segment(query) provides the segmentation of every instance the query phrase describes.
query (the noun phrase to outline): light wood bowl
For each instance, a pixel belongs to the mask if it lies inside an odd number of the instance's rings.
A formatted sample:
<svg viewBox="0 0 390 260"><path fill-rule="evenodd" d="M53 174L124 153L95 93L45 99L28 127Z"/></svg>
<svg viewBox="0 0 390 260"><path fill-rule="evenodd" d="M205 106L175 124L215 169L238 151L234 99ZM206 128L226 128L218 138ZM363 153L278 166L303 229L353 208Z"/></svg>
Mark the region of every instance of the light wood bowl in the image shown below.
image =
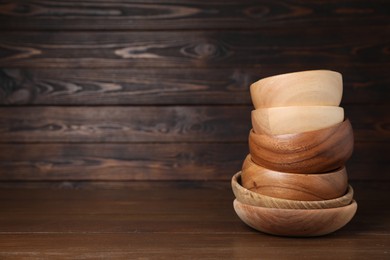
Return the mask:
<svg viewBox="0 0 390 260"><path fill-rule="evenodd" d="M293 200L312 201L335 199L341 197L346 193L348 186L348 178L346 169L343 167L331 172L318 174L301 174L280 172L270 170L258 165L253 162L250 155L248 155L245 160L242 168L241 181L243 187L254 192L276 198Z"/></svg>
<svg viewBox="0 0 390 260"><path fill-rule="evenodd" d="M337 72L328 70L312 70L283 74L264 78L252 84L250 87L251 98L255 108L290 106L311 106L315 105L330 106L339 106L342 97L343 87L341 74Z"/></svg>
<svg viewBox="0 0 390 260"><path fill-rule="evenodd" d="M260 108L252 111L251 116L253 129L255 133L262 134L274 135L298 133L318 130L324 128L326 128L344 121L344 110L342 107L330 106L291 106L289 107Z"/></svg>
<svg viewBox="0 0 390 260"><path fill-rule="evenodd" d="M352 154L354 140L352 127L348 119L340 123L324 129L295 134L275 135L257 134L251 129L249 136L249 148L252 159L255 163L269 169L282 172L301 173L319 173L328 172L338 168L342 167Z"/></svg>
<svg viewBox="0 0 390 260"><path fill-rule="evenodd" d="M326 235L339 229L346 225L353 217L357 210L357 203L353 200L351 204L342 207L323 209L283 209L259 207L245 204L242 203L236 199L233 203L234 209L241 220L249 226L259 231L270 234L282 236L300 236L305 237Z"/></svg>
<svg viewBox="0 0 390 260"><path fill-rule="evenodd" d="M237 200L245 204L255 206L271 208L294 209L320 209L342 207L350 204L353 198L353 188L349 186L346 194L340 197L335 199L314 201L310 201L294 200L277 198L264 195L257 193L243 187L241 183L241 172L238 172L232 177L231 184L233 192Z"/></svg>

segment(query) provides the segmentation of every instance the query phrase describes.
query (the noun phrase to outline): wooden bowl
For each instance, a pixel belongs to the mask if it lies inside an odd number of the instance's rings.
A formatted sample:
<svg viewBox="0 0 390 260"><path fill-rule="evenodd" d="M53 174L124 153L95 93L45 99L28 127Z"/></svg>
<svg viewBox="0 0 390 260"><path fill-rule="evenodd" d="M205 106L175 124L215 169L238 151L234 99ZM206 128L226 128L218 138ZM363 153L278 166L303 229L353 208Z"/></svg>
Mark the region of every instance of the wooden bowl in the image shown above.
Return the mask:
<svg viewBox="0 0 390 260"><path fill-rule="evenodd" d="M255 133L261 134L276 135L298 133L317 130L341 123L344 119L344 111L342 107L330 106L291 106L289 107L283 107L263 108L257 109L252 111L251 116L253 129Z"/></svg>
<svg viewBox="0 0 390 260"><path fill-rule="evenodd" d="M241 181L243 187L254 192L276 198L294 200L313 201L335 199L344 195L348 188L348 178L346 169L343 167L331 172L318 174L305 174L287 173L270 170L256 164L252 160L250 155L248 155L245 160L242 168Z"/></svg>
<svg viewBox="0 0 390 260"><path fill-rule="evenodd" d="M237 200L245 204L262 207L272 208L295 209L318 209L333 208L345 206L351 203L353 196L353 188L349 186L346 194L338 198L334 199L327 200L311 201L293 200L277 198L264 195L254 192L245 188L241 184L241 172L238 172L232 177L231 184L233 192Z"/></svg>
<svg viewBox="0 0 390 260"><path fill-rule="evenodd" d="M323 209L283 209L259 207L245 204L242 203L236 199L233 203L235 211L241 220L249 226L259 231L273 235L286 236L300 236L305 237L326 235L339 229L346 225L353 217L357 210L357 203L354 201L348 205L342 207Z"/></svg>
<svg viewBox="0 0 390 260"><path fill-rule="evenodd" d="M342 167L352 154L354 141L352 128L348 119L340 123L324 129L294 134L276 135L257 134L251 129L249 136L249 148L252 159L255 163L269 169L282 172L301 173L305 174L310 173L319 173L328 172L338 168Z"/></svg>
<svg viewBox="0 0 390 260"><path fill-rule="evenodd" d="M310 71L305 71L283 74L270 77L264 78L252 84L250 87L251 98L255 108L290 106L311 106L315 105L330 106L339 106L342 96L343 89L342 80L342 75L338 72L327 70L314 70Z"/></svg>

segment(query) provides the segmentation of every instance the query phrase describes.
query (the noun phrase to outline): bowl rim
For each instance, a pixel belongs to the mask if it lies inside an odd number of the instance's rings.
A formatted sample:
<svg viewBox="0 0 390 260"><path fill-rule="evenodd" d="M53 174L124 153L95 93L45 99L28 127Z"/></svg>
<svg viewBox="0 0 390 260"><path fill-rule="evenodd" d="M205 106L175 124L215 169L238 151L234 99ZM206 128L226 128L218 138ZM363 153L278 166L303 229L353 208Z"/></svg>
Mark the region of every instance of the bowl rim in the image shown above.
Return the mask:
<svg viewBox="0 0 390 260"><path fill-rule="evenodd" d="M241 176L242 170L232 176L231 183L232 189L236 199L242 203L254 206L264 207L269 208L292 209L321 209L342 207L350 204L353 199L354 191L351 185L348 185L348 189L346 193L341 197L333 199L328 200L314 201L306 201L292 200L276 198L254 192L247 189L241 185Z"/></svg>
<svg viewBox="0 0 390 260"><path fill-rule="evenodd" d="M276 79L289 77L294 76L292 77L302 74L322 73L323 73L335 75L340 76L342 79L342 74L339 72L333 70L325 69L317 69L313 70L310 70L296 71L273 75L262 78L252 83L251 86L253 85L255 89L256 88L266 86L266 85L261 84L265 81L267 81L271 79Z"/></svg>
<svg viewBox="0 0 390 260"><path fill-rule="evenodd" d="M311 108L315 109L319 108L323 108L327 110L344 110L344 108L340 106L336 106L318 105L310 105L304 106L295 105L291 106L287 106L269 107L263 107L254 109L253 108L251 112L254 113L260 113L260 111L279 110L283 110L294 109L301 110L298 108L302 108L302 110L310 109Z"/></svg>
<svg viewBox="0 0 390 260"><path fill-rule="evenodd" d="M350 203L346 205L338 207L328 208L309 209L295 208L274 208L258 206L247 204L242 202L236 198L233 200L243 205L245 205L249 207L258 208L269 211L288 211L292 212L293 211L298 211L305 212L312 211L310 212L317 211L321 212L328 211L335 211L343 209L350 207L352 207L356 204L357 206L357 204L356 200L352 199Z"/></svg>

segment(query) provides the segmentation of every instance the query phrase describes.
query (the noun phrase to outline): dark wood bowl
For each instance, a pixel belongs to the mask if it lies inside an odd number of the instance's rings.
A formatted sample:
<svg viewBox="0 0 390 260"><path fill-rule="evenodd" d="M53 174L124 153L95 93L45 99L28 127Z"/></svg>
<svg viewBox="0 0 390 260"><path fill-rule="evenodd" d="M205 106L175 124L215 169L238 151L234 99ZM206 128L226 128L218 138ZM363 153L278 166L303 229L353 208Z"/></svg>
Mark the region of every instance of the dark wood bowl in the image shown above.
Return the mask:
<svg viewBox="0 0 390 260"><path fill-rule="evenodd" d="M248 155L245 160L242 168L241 181L243 187L257 193L277 198L295 200L313 201L334 199L342 196L345 194L348 187L348 178L346 168L342 167L336 170L330 172L318 174L304 174L288 173L270 170L256 164L252 160L250 155Z"/></svg>
<svg viewBox="0 0 390 260"><path fill-rule="evenodd" d="M347 119L340 123L330 127L318 130L293 134L275 135L257 134L251 129L249 136L249 148L252 159L255 163L269 169L277 171L295 173L322 173L331 171L342 167L351 156L353 151L354 140L352 127L349 120Z"/></svg>

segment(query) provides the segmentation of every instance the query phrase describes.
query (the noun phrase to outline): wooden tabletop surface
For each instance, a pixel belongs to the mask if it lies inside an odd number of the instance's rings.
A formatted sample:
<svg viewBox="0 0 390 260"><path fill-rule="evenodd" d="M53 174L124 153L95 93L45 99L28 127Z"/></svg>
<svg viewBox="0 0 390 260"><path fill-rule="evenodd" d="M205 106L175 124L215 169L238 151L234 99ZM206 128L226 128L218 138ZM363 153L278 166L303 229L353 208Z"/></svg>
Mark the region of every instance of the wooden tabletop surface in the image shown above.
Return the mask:
<svg viewBox="0 0 390 260"><path fill-rule="evenodd" d="M288 238L267 235L256 231L244 225L236 215L232 207L233 196L229 182L101 182L93 183L83 182L41 183L0 183L0 259L51 259L55 258L70 259L110 259L114 258L135 259L147 259L151 258L166 259L207 259L239 258L274 259L390 259L390 191L388 182L352 182L359 207L357 214L349 224L337 232L327 236L316 238Z"/></svg>

